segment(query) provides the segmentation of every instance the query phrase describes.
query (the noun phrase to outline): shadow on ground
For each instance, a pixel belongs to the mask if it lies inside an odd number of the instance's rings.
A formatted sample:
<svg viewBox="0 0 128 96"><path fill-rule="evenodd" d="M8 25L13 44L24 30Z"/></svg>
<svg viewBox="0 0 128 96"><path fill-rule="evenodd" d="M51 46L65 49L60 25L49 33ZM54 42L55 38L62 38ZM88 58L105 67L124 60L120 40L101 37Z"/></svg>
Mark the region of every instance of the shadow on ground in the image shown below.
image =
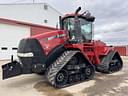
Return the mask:
<svg viewBox="0 0 128 96"><path fill-rule="evenodd" d="M107 74L97 73L95 77L96 83L95 81L95 85L88 88L86 88L83 90L82 91L83 95L85 92L87 95L88 96L128 96L121 91L126 91L122 89L124 89L127 88L128 90L128 86L122 84L128 84L128 82L124 82L128 80L128 65L125 65L123 69L123 70L120 71L116 73L111 74ZM118 94L122 93L121 94L123 95L116 95ZM128 92L127 93L128 95Z"/></svg>
<svg viewBox="0 0 128 96"><path fill-rule="evenodd" d="M65 90L55 88L49 84L49 83L45 81L40 81L42 82L38 82L38 83L34 85L34 88L38 90L38 91L43 93L44 95L49 96L73 96L73 95Z"/></svg>
<svg viewBox="0 0 128 96"><path fill-rule="evenodd" d="M96 73L96 75L94 79L95 80L95 84L92 86L86 87L88 85L85 85L85 87L86 88L81 89L81 87L78 87L82 90L77 92L75 94L71 92L69 91L71 90L57 89L50 85L47 81L43 81L39 82L38 83L34 85L34 87L37 91L42 92L43 95L48 96L118 96L120 95L116 95L120 93L122 94L122 88L123 90L125 87L128 88L127 86L122 86L120 89L119 86L120 84L125 83L125 80L128 80L128 70L128 66L125 66L121 71L116 73L110 74L108 74ZM72 86L72 88L77 88L73 86ZM127 96L123 94L123 95L120 96L125 96ZM88 84L88 80L87 82L86 84Z"/></svg>

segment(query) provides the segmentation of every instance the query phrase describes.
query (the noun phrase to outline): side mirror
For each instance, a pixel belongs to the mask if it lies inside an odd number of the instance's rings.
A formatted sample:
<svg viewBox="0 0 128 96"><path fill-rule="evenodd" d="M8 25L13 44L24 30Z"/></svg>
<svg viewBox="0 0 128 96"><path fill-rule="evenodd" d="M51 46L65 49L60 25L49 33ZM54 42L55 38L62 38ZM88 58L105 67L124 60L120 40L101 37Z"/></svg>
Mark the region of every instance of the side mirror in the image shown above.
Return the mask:
<svg viewBox="0 0 128 96"><path fill-rule="evenodd" d="M62 26L63 28L62 23L62 18L63 17L59 16L59 25L60 29L63 29Z"/></svg>

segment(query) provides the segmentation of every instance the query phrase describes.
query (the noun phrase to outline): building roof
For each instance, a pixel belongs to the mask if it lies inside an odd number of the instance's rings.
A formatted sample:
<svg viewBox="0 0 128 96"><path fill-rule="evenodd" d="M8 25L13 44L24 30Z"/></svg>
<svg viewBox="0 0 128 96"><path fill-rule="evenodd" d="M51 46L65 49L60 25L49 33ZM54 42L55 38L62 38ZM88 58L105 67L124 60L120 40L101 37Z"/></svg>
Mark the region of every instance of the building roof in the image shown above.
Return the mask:
<svg viewBox="0 0 128 96"><path fill-rule="evenodd" d="M34 27L39 27L46 28L50 29L57 30L57 28L47 26L36 24L26 22L14 20L12 20L4 18L0 18L0 23L10 24L15 25L29 26Z"/></svg>

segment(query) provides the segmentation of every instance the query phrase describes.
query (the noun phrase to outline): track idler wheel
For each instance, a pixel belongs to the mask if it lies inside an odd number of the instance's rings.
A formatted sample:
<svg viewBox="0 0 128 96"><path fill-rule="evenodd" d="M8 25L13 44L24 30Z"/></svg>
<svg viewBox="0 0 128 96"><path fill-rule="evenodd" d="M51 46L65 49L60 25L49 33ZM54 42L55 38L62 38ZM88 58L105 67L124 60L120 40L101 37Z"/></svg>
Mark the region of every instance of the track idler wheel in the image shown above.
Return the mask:
<svg viewBox="0 0 128 96"><path fill-rule="evenodd" d="M67 84L68 78L68 72L66 70L62 69L56 76L55 81L57 87L62 87Z"/></svg>
<svg viewBox="0 0 128 96"><path fill-rule="evenodd" d="M84 70L85 78L89 80L93 78L95 74L95 69L93 65L91 64L90 64L86 66Z"/></svg>

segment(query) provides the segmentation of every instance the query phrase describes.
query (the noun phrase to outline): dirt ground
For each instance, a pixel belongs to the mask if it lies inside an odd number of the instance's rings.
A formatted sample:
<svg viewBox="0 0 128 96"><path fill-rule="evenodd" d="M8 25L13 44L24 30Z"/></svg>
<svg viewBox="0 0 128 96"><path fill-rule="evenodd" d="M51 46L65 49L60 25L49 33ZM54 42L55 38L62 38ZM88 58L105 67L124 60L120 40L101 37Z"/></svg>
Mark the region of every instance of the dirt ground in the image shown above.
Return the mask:
<svg viewBox="0 0 128 96"><path fill-rule="evenodd" d="M48 84L44 77L35 74L16 76L18 77L11 78L7 80L2 80L2 71L0 67L0 96L128 96L128 57L123 57L124 62L124 66L122 70L119 72L112 74L108 74L96 73L96 75L94 79L89 81L85 81L85 82L68 87L60 89L57 89ZM6 62L8 61L0 61L0 66Z"/></svg>

